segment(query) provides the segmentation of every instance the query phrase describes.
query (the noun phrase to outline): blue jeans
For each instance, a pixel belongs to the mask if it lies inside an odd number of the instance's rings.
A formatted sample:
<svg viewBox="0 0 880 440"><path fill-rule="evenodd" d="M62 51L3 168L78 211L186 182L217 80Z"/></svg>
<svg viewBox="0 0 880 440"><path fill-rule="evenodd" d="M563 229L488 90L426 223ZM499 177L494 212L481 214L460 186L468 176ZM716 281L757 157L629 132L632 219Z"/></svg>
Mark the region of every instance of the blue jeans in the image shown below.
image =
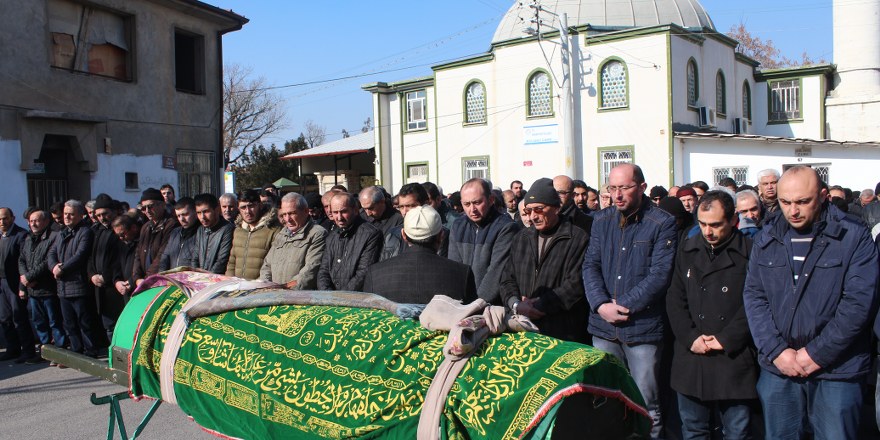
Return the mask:
<svg viewBox="0 0 880 440"><path fill-rule="evenodd" d="M859 424L862 402L862 381L840 381L783 377L762 369L757 386L757 391L763 407L767 439L788 439L797 440L804 437L804 428L808 423L812 430L814 440L854 439L858 437Z"/></svg>
<svg viewBox="0 0 880 440"><path fill-rule="evenodd" d="M62 347L67 344L67 336L63 328L63 320L58 297L53 295L45 297L29 297L30 305L30 317L40 344L44 344L54 343L55 346Z"/></svg>
<svg viewBox="0 0 880 440"><path fill-rule="evenodd" d="M652 420L651 439L659 438L663 428L660 406L659 385L660 358L662 351L662 342L629 345L614 341L609 341L594 335L593 340L594 347L618 357L629 370L645 401L646 407Z"/></svg>
<svg viewBox="0 0 880 440"><path fill-rule="evenodd" d="M721 415L723 438L727 440L746 439L748 435L750 417L749 416L750 408L747 402L742 400L731 400L709 401L705 402L692 397L677 393L679 409L682 422L682 436L683 440L703 439L707 440L711 438L711 434L709 421L712 410L717 408Z"/></svg>

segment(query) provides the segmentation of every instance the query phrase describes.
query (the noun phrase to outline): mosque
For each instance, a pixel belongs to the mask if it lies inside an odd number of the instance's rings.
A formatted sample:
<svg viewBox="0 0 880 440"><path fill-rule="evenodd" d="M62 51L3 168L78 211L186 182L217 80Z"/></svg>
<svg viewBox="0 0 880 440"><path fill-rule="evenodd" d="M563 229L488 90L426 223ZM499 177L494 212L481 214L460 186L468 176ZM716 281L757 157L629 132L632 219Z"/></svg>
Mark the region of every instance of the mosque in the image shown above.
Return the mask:
<svg viewBox="0 0 880 440"><path fill-rule="evenodd" d="M433 75L396 82L376 82L362 87L372 94L376 180L395 193L403 184L430 180L451 191L470 177L484 177L503 187L516 178L528 183L537 178L565 173L596 187L605 183L613 165L633 161L643 168L649 185L671 186L701 179L712 184L729 175L740 184L756 184L758 171L768 168L784 169L798 164L814 167L827 182L857 188L873 188L880 178L875 171L880 165L880 2L833 1L834 63L773 70L762 69L758 62L736 52L738 42L718 31L699 0L526 0L515 2L498 25L487 53L432 67Z"/></svg>

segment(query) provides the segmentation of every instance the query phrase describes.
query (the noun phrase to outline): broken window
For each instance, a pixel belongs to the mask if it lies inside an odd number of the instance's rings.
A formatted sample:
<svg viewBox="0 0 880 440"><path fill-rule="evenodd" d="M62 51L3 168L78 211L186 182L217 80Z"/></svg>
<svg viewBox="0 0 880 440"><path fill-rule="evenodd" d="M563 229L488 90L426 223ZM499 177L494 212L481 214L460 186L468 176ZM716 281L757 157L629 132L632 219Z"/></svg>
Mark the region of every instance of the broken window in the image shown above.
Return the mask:
<svg viewBox="0 0 880 440"><path fill-rule="evenodd" d="M174 38L175 55L175 86L177 90L182 91L201 94L204 93L204 39L202 36L190 33L180 30L176 30Z"/></svg>
<svg viewBox="0 0 880 440"><path fill-rule="evenodd" d="M114 12L66 0L49 0L49 27L51 38L51 57L50 62L52 66L72 71L104 76L127 81L132 80L131 33L131 18Z"/></svg>

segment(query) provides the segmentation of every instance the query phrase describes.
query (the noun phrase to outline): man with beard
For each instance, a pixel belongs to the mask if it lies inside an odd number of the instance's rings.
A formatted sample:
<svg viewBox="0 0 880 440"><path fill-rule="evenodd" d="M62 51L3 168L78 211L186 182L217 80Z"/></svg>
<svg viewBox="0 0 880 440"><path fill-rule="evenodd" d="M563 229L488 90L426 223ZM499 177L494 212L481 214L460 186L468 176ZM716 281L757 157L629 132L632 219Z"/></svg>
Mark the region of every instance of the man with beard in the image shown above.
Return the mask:
<svg viewBox="0 0 880 440"><path fill-rule="evenodd" d="M239 215L238 206L238 200L236 195L231 193L222 194L219 199L221 214L226 221L230 223L235 224Z"/></svg>
<svg viewBox="0 0 880 440"><path fill-rule="evenodd" d="M117 205L107 194L102 194L96 197L95 210L96 223L92 228L95 234L94 243L88 265L88 274L94 289L100 318L108 339L112 339L112 335L116 323L125 303L123 297L118 293L113 285L114 274L119 270L119 247L118 238L112 229L112 222L116 219Z"/></svg>

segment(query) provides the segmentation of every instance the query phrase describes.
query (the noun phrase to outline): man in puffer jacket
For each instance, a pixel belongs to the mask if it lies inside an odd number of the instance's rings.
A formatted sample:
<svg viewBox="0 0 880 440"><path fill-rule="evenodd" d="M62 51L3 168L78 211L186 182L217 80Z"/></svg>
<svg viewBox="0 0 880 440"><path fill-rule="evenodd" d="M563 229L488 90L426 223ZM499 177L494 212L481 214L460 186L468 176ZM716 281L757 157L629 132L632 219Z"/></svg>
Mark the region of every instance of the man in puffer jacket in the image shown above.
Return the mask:
<svg viewBox="0 0 880 440"><path fill-rule="evenodd" d="M36 209L26 213L31 231L26 238L22 246L19 259L20 285L20 291L24 292L29 299L31 316L31 320L40 344L44 345L52 343L59 348L67 345L67 336L63 328L60 304L57 294L57 285L47 262L48 253L58 234L49 227L53 220L47 211Z"/></svg>
<svg viewBox="0 0 880 440"><path fill-rule="evenodd" d="M65 329L68 334L72 351L94 357L98 355L99 350L107 346L97 315L94 293L89 282L87 271L87 265L94 239L94 233L84 220L85 209L82 203L76 200L70 200L65 203L63 215L65 225L48 254L48 263L57 282L58 290Z"/></svg>
<svg viewBox="0 0 880 440"><path fill-rule="evenodd" d="M280 227L275 208L267 209L262 203L258 192L251 190L246 190L239 200L239 208L242 224L234 230L232 248L226 270L226 275L251 280L258 279L265 258Z"/></svg>

